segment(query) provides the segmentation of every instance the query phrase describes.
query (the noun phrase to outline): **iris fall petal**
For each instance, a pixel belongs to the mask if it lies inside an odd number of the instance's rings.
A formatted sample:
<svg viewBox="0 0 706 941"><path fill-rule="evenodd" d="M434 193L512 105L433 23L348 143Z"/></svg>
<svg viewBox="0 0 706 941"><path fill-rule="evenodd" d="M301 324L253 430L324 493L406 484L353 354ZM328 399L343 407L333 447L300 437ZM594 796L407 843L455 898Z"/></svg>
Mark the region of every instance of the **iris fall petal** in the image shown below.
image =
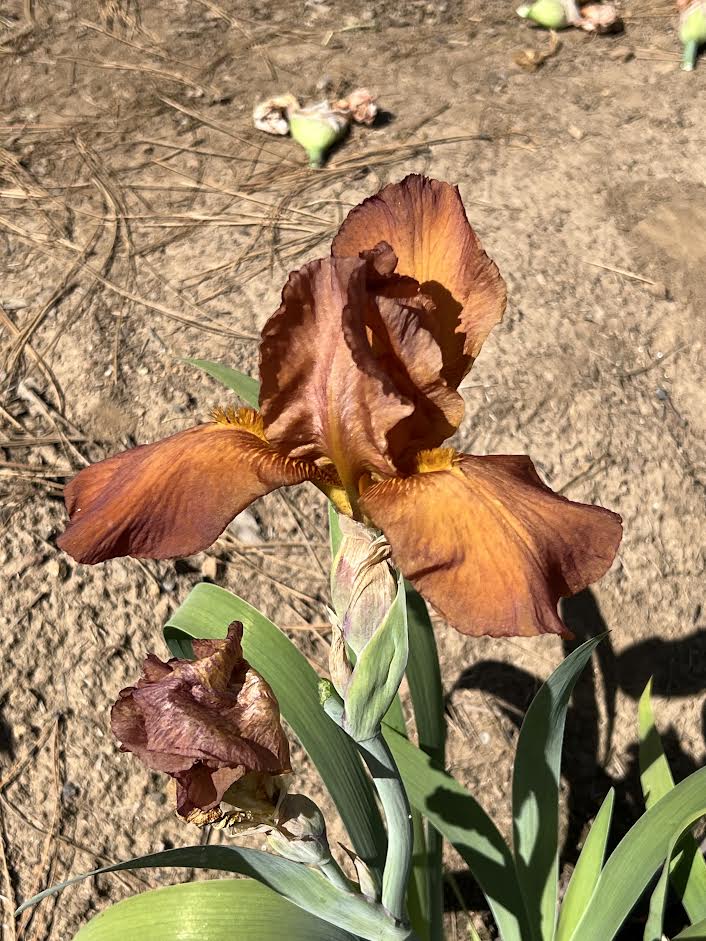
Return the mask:
<svg viewBox="0 0 706 941"><path fill-rule="evenodd" d="M236 421L235 412L232 420L215 421L186 430L153 444L137 447L84 469L65 487L65 499L71 522L57 544L79 562L90 564L121 556L160 558L185 557L209 547L235 516L257 498L281 486L296 484L310 478L316 470L306 463L284 457L268 445L259 435Z"/></svg>
<svg viewBox="0 0 706 941"><path fill-rule="evenodd" d="M394 560L401 570L455 628L465 634L503 636L566 632L556 610L559 598L576 593L601 577L609 569L621 538L621 518L606 509L575 503L551 491L539 478L528 456L453 457L453 451L443 450L421 458L431 469L409 477L385 480L372 485L361 497L361 507L391 543Z"/></svg>

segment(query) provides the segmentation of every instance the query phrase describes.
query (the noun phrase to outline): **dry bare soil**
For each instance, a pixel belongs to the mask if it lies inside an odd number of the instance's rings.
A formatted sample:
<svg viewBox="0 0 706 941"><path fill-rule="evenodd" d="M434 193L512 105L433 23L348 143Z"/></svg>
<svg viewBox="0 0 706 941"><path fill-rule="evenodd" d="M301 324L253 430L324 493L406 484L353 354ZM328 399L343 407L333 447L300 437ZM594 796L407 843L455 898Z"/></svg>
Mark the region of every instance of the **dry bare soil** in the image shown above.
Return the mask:
<svg viewBox="0 0 706 941"><path fill-rule="evenodd" d="M611 629L574 700L565 751L565 873L575 859L583 829L611 784L617 791L618 832L642 810L636 767L636 697L653 674L657 713L678 778L703 763L706 638L704 631L704 313L706 298L706 60L690 76L679 71L672 13L668 2L627 0L625 34L593 39L573 31L540 70L529 74L513 62L517 51L548 48L550 38L516 19L511 1L391 2L120 0L11 2L0 7L0 429L2 628L0 632L0 884L5 938L13 938L12 901L101 862L199 839L176 822L163 780L118 751L108 728L109 708L119 689L133 681L148 650L165 654L159 625L204 575L248 598L292 634L321 673L327 661L325 506L313 488L272 495L242 516L209 552L175 564L119 560L94 568L75 565L54 547L64 520L61 484L87 462L197 423L229 395L179 358L197 355L254 371L258 334L290 269L322 253L349 206L412 170L458 183L473 224L509 284L509 309L466 382L467 413L457 443L477 453L530 453L549 484L572 498L607 505L624 515L625 535L619 558L599 586L564 605L565 617L579 639ZM449 710L451 766L507 830L510 769L518 723L534 691L569 647L554 637L529 641L463 638L438 621L436 627ZM292 141L261 136L250 127L254 101L287 89L311 97L326 83L336 91L365 83L377 93L388 117L375 129L356 129L322 172L310 172ZM183 871L106 878L73 887L14 926L25 941L66 941L93 912L132 892L185 878ZM492 938L470 879L456 881L481 937ZM449 892L449 938L467 936L467 913ZM295 750L300 789L320 796L320 785L301 750ZM643 937L637 916L621 937ZM462 868L450 851L449 870Z"/></svg>

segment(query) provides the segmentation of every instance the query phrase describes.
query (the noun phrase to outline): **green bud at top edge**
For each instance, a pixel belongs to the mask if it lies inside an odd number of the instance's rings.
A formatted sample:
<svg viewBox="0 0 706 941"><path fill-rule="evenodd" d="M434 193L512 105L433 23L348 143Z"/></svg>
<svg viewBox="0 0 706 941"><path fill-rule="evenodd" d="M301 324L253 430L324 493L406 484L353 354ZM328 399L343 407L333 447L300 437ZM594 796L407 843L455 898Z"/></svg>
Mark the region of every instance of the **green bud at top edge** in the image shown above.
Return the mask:
<svg viewBox="0 0 706 941"><path fill-rule="evenodd" d="M516 11L519 16L530 19L545 28L555 30L565 29L569 25L564 4L559 0L537 0L533 4L522 4Z"/></svg>

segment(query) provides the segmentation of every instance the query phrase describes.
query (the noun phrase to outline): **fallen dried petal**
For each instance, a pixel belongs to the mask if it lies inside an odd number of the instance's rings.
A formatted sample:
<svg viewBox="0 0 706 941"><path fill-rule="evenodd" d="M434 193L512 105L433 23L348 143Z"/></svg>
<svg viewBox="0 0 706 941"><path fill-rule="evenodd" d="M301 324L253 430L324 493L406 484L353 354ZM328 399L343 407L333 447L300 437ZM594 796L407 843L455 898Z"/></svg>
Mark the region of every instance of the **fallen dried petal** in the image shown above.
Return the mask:
<svg viewBox="0 0 706 941"><path fill-rule="evenodd" d="M552 30L550 36L550 40L549 47L544 50L540 50L529 48L518 50L513 54L513 60L516 65L525 70L531 72L535 72L550 58L556 54L561 44L558 36L556 32Z"/></svg>
<svg viewBox="0 0 706 941"><path fill-rule="evenodd" d="M289 124L288 115L299 108L299 102L292 94L288 93L283 95L271 97L255 106L253 110L253 123L256 128L272 135L286 136L289 132Z"/></svg>
<svg viewBox="0 0 706 941"><path fill-rule="evenodd" d="M607 33L619 31L622 27L622 22L616 8L611 4L591 4L581 7L581 19L577 25L582 29L588 32Z"/></svg>
<svg viewBox="0 0 706 941"><path fill-rule="evenodd" d="M369 125L373 124L378 113L378 107L376 97L372 95L367 88L358 88L353 91L346 97L335 102L332 106L335 110L349 112L354 122Z"/></svg>

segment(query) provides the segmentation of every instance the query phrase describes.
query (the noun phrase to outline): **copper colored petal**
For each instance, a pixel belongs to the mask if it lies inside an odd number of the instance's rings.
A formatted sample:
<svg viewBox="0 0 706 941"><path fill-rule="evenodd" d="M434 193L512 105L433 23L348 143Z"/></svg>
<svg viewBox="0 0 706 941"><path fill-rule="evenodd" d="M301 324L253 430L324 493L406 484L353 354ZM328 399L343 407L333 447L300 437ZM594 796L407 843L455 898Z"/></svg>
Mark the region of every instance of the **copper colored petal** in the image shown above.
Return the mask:
<svg viewBox="0 0 706 941"><path fill-rule="evenodd" d="M189 556L210 546L239 512L259 497L279 487L298 483L308 478L313 470L304 463L285 459L256 434L234 421L223 420L201 425L176 434L154 444L134 448L82 470L65 488L65 498L71 521L57 544L78 561L91 564L126 555L161 559Z"/></svg>
<svg viewBox="0 0 706 941"><path fill-rule="evenodd" d="M315 260L291 274L282 294L282 304L263 329L260 353L261 407L267 438L276 446L299 457L331 460L347 489L354 490L358 475L364 470L393 473L394 467L387 439L390 430L413 411L413 404L399 392L372 352L365 323L370 298L366 289L368 263L357 258Z"/></svg>
<svg viewBox="0 0 706 941"><path fill-rule="evenodd" d="M225 793L234 783L242 778L246 772L242 769L234 769L228 768L213 770L203 765L197 765L190 771L175 775L177 782L177 810L180 815L185 817L195 809L207 811L219 805Z"/></svg>
<svg viewBox="0 0 706 941"><path fill-rule="evenodd" d="M464 410L463 398L443 379L443 355L430 327L434 306L431 299L420 293L418 284L413 278L401 276L394 271L399 261L387 242L381 242L360 254L367 264L367 285L371 297L364 313L366 328L374 355L399 392L413 404L413 411L388 433L388 442L396 467L404 467L406 456L415 454L422 449L435 447L452 435L460 423Z"/></svg>
<svg viewBox="0 0 706 941"><path fill-rule="evenodd" d="M238 694L237 708L235 715L240 735L262 754L262 764L256 770L281 771L289 770L289 746L279 720L280 716L278 703L271 689L264 679L254 670L250 668L246 674ZM272 761L268 756L274 756Z"/></svg>
<svg viewBox="0 0 706 941"><path fill-rule="evenodd" d="M279 707L271 689L261 676L251 669L242 656L242 625L234 621L225 639L195 641L194 646L197 657L194 661L174 659L165 664L153 656L147 658L143 675L136 686L123 690L112 710L111 725L124 750L131 751L149 768L171 774L179 784L179 811L185 814L195 807L208 809L216 805L230 786L251 771L275 776L290 771L289 746L281 726Z"/></svg>
<svg viewBox="0 0 706 941"><path fill-rule="evenodd" d="M468 222L457 188L443 182L411 174L399 183L389 185L351 211L333 242L332 255L353 257L383 241L391 246L398 258L397 274L417 279L422 292L434 299L435 311L429 315L430 327L443 352L443 376L454 389L467 372L492 328L502 319L506 302L505 286L496 266L487 256Z"/></svg>
<svg viewBox="0 0 706 941"><path fill-rule="evenodd" d="M120 691L119 696L111 711L111 730L120 743L129 743L129 750L144 752L147 747L147 738L143 716L133 699L133 686Z"/></svg>
<svg viewBox="0 0 706 941"><path fill-rule="evenodd" d="M464 403L462 396L453 388L449 387L443 376L443 362L442 353L428 326L424 306L419 298L416 303L379 295L369 313L368 325L373 335L373 349L377 351L380 363L403 395L413 403L413 412L397 424L388 434L388 443L397 467L404 468L407 460L421 450L438 446L455 432L463 417Z"/></svg>
<svg viewBox="0 0 706 941"><path fill-rule="evenodd" d="M178 683L171 689L163 687L152 687L136 690L133 697L145 718L148 752L189 756L194 760L212 762L218 766L224 765L258 770L279 771L279 758L256 741L243 736L239 726L239 713L234 696L212 693L202 701L199 695L201 688Z"/></svg>
<svg viewBox="0 0 706 941"><path fill-rule="evenodd" d="M148 654L143 664L143 675L138 684L139 685L146 683L154 683L167 676L172 672L171 667L163 662L154 654Z"/></svg>
<svg viewBox="0 0 706 941"><path fill-rule="evenodd" d="M122 744L122 750L133 752L146 766L155 771L160 771L172 774L191 768L193 764L193 758L189 756L151 752L148 745L146 726L143 714L133 697L134 687L120 691L118 700L111 709L111 728L115 736Z"/></svg>
<svg viewBox="0 0 706 941"><path fill-rule="evenodd" d="M574 503L556 494L541 482L528 456L454 457L450 449L419 456L427 471L406 478L386 480L372 486L362 494L361 507L386 535L398 567L455 628L465 634L503 636L566 632L557 612L558 598L574 594L600 578L611 565L621 538L621 518L606 509Z"/></svg>
<svg viewBox="0 0 706 941"><path fill-rule="evenodd" d="M219 691L240 689L249 666L243 657L242 647L243 627L240 622L235 621L229 625L227 639L217 638L196 638L191 642L195 660L171 659L168 664L173 674L181 680L192 685L197 684Z"/></svg>

